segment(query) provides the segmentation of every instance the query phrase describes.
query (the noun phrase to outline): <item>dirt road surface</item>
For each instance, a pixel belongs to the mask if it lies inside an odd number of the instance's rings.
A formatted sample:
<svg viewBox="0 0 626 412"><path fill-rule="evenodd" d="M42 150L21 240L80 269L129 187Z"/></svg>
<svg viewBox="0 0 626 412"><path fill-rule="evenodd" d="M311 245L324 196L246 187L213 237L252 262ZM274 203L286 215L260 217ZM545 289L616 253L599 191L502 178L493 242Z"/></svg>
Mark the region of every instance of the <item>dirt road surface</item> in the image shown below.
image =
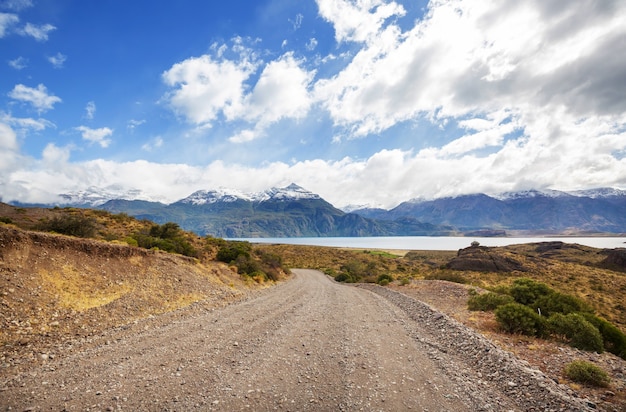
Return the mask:
<svg viewBox="0 0 626 412"><path fill-rule="evenodd" d="M429 326L412 317L390 298L363 288L338 284L318 271L295 269L293 279L244 301L131 334L121 330L112 335L108 344L47 360L43 366L20 376L1 377L0 410L27 411L51 410L85 411L191 411L195 410L366 411L508 411L533 410L533 401L537 410L584 410L584 404L563 396L545 382L536 388L556 400L551 409L534 400L534 383L518 384L507 379L503 385L491 381L484 371L468 365L462 354L438 346Z"/></svg>

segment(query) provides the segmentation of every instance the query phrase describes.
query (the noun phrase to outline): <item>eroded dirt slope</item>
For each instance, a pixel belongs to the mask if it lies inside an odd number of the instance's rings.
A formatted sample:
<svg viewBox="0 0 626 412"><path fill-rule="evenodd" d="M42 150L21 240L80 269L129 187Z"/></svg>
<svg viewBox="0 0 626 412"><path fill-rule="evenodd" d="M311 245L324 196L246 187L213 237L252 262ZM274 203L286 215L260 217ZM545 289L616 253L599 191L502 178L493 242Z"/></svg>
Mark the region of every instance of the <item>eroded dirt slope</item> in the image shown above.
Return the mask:
<svg viewBox="0 0 626 412"><path fill-rule="evenodd" d="M200 301L203 307L216 307L241 298L252 290L261 288L253 282L245 282L225 265L217 262L200 263L190 258L123 245L20 230L0 224L0 370L3 375L41 362L42 358L60 356L67 352L67 348L95 337L108 329L131 324L138 320L184 307Z"/></svg>

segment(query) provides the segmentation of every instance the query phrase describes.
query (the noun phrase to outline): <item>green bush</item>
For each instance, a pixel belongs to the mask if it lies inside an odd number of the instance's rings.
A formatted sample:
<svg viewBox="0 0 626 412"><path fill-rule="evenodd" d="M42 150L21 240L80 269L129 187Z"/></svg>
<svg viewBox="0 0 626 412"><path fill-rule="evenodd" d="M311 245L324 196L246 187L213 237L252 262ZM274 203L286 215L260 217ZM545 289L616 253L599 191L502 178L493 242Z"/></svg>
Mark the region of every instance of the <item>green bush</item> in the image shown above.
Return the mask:
<svg viewBox="0 0 626 412"><path fill-rule="evenodd" d="M551 315L548 319L549 333L566 342L571 346L582 350L595 351L601 354L604 350L603 339L598 329L584 318L581 314L573 313L565 315L558 313Z"/></svg>
<svg viewBox="0 0 626 412"><path fill-rule="evenodd" d="M510 289L510 293L518 304L531 305L539 298L554 292L548 285L526 278L519 278L521 279L516 279Z"/></svg>
<svg viewBox="0 0 626 412"><path fill-rule="evenodd" d="M507 333L518 333L530 336L539 336L543 334L545 329L545 320L530 308L524 305L517 303L509 303L498 307L495 311L495 316L498 323Z"/></svg>
<svg viewBox="0 0 626 412"><path fill-rule="evenodd" d="M548 317L553 314L557 313L566 314L577 312L593 312L592 308L585 302L583 300L571 295L564 294L559 292L554 291L551 293L543 295L537 298L531 305L534 309L539 309L542 315Z"/></svg>
<svg viewBox="0 0 626 412"><path fill-rule="evenodd" d="M64 214L42 222L37 227L38 230L48 231L71 236L86 238L94 237L97 230L97 225L95 219L79 215Z"/></svg>
<svg viewBox="0 0 626 412"><path fill-rule="evenodd" d="M626 360L626 334L625 334L615 326L606 320L590 313L583 313L584 318L599 330L602 337L605 350L614 354Z"/></svg>
<svg viewBox="0 0 626 412"><path fill-rule="evenodd" d="M592 363L581 360L577 360L570 363L565 367L564 372L565 376L576 382L592 386L605 387L609 386L610 382L610 377L604 370Z"/></svg>
<svg viewBox="0 0 626 412"><path fill-rule="evenodd" d="M216 256L217 260L222 262L229 263L234 262L239 256L250 257L252 249L252 245L248 242L230 241L220 247Z"/></svg>
<svg viewBox="0 0 626 412"><path fill-rule="evenodd" d="M394 280L392 276L388 274L382 274L378 276L376 283L377 283L382 286L386 286L387 285Z"/></svg>
<svg viewBox="0 0 626 412"><path fill-rule="evenodd" d="M197 251L185 237L185 232L175 223L169 222L162 225L154 224L147 230L143 230L132 235L137 243L137 246L148 249L154 249L166 251L172 253L176 253L192 257L198 257Z"/></svg>
<svg viewBox="0 0 626 412"><path fill-rule="evenodd" d="M512 296L508 295L499 294L499 293L488 292L481 294L475 294L470 297L467 302L469 310L474 311L492 311L502 305L515 302Z"/></svg>
<svg viewBox="0 0 626 412"><path fill-rule="evenodd" d="M353 283L356 281L347 273L340 273L334 277L334 280L338 282Z"/></svg>
<svg viewBox="0 0 626 412"><path fill-rule="evenodd" d="M6 217L2 216L4 217L0 217L0 222L7 224L12 224L13 222L13 221L10 217Z"/></svg>

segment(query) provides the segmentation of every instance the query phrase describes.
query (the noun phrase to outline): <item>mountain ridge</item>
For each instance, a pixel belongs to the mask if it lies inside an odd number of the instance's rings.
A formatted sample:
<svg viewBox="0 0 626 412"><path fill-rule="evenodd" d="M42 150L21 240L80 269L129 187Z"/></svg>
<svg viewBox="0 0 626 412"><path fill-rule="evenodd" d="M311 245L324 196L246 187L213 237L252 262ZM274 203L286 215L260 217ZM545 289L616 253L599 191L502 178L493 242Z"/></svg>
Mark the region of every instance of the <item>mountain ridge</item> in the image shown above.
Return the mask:
<svg viewBox="0 0 626 412"><path fill-rule="evenodd" d="M350 208L349 212L339 209L318 195L294 183L284 187L275 187L259 192L245 192L224 187L197 191L182 199L171 203L164 203L149 199L139 191L123 191L119 188L105 188L99 195L95 187L81 193L61 195L62 199L75 201L64 206L93 207L153 221L157 223L175 222L183 228L200 234L231 238L264 237L374 236L387 236L452 235L483 233L504 236L513 232L564 234L626 233L626 191L612 188L601 188L566 192L554 190L528 190L490 195L479 193L433 199L415 198L401 203L392 209L374 208ZM105 200L105 194L123 194L122 198Z"/></svg>

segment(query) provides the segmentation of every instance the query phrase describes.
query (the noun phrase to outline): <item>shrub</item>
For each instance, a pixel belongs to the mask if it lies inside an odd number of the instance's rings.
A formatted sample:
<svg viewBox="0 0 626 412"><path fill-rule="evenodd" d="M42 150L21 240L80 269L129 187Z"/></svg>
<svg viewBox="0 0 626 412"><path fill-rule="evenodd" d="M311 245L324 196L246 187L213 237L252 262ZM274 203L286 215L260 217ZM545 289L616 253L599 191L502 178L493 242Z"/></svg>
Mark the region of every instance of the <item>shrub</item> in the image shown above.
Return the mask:
<svg viewBox="0 0 626 412"><path fill-rule="evenodd" d="M599 330L589 322L581 315L576 313L572 313L565 315L557 313L550 316L548 320L548 325L550 333L554 335L558 338L566 342L571 346L582 350L595 351L601 353L604 351L603 340Z"/></svg>
<svg viewBox="0 0 626 412"><path fill-rule="evenodd" d="M94 237L96 233L97 227L95 219L86 217L81 215L72 215L66 214L44 221L38 225L37 229L72 236L85 238Z"/></svg>
<svg viewBox="0 0 626 412"><path fill-rule="evenodd" d="M521 279L516 279L510 289L510 294L512 295L516 302L525 305L529 305L534 303L539 297L547 295L553 292L551 288L547 285L527 278L519 278Z"/></svg>
<svg viewBox="0 0 626 412"><path fill-rule="evenodd" d="M538 297L532 304L533 309L540 309L542 315L548 317L555 313L567 314L577 312L592 312L592 308L585 302L583 300L573 296L554 291L554 292Z"/></svg>
<svg viewBox="0 0 626 412"><path fill-rule="evenodd" d="M136 241L138 246L143 248L167 251L168 252L181 254L186 256L197 257L198 253L188 240L186 240L184 231L175 223L169 222L162 225L154 224L147 230L136 233L132 236Z"/></svg>
<svg viewBox="0 0 626 412"><path fill-rule="evenodd" d="M468 300L468 309L472 311L492 311L501 306L509 303L513 303L514 301L513 297L509 295L505 295L491 292L480 294L475 294L471 296Z"/></svg>
<svg viewBox="0 0 626 412"><path fill-rule="evenodd" d="M392 276L388 274L382 274L378 276L376 283L377 283L382 286L386 286L387 285L394 280Z"/></svg>
<svg viewBox="0 0 626 412"><path fill-rule="evenodd" d="M518 333L531 336L538 336L543 334L545 327L545 320L530 308L518 303L509 303L498 307L495 311L496 319L499 325L508 333Z"/></svg>
<svg viewBox="0 0 626 412"><path fill-rule="evenodd" d="M216 259L221 262L230 263L234 261L241 255L245 257L249 257L252 249L251 243L245 242L232 241L228 242L219 249L217 254Z"/></svg>
<svg viewBox="0 0 626 412"><path fill-rule="evenodd" d="M0 222L7 224L12 224L13 222L13 221L10 217L6 217L2 216L4 217L0 217Z"/></svg>
<svg viewBox="0 0 626 412"><path fill-rule="evenodd" d="M353 283L356 281L347 273L340 273L334 277L334 280L338 282Z"/></svg>
<svg viewBox="0 0 626 412"><path fill-rule="evenodd" d="M565 366L564 375L573 381L584 384L601 387L607 387L610 383L610 377L604 370L592 363L581 360L576 360Z"/></svg>
<svg viewBox="0 0 626 412"><path fill-rule="evenodd" d="M400 280L400 284L401 286L405 286L409 284L410 284L411 281L410 278L406 277L402 277Z"/></svg>
<svg viewBox="0 0 626 412"><path fill-rule="evenodd" d="M596 316L590 313L583 313L584 318L598 329L602 337L605 350L606 350L626 360L626 335L614 325L602 318Z"/></svg>

